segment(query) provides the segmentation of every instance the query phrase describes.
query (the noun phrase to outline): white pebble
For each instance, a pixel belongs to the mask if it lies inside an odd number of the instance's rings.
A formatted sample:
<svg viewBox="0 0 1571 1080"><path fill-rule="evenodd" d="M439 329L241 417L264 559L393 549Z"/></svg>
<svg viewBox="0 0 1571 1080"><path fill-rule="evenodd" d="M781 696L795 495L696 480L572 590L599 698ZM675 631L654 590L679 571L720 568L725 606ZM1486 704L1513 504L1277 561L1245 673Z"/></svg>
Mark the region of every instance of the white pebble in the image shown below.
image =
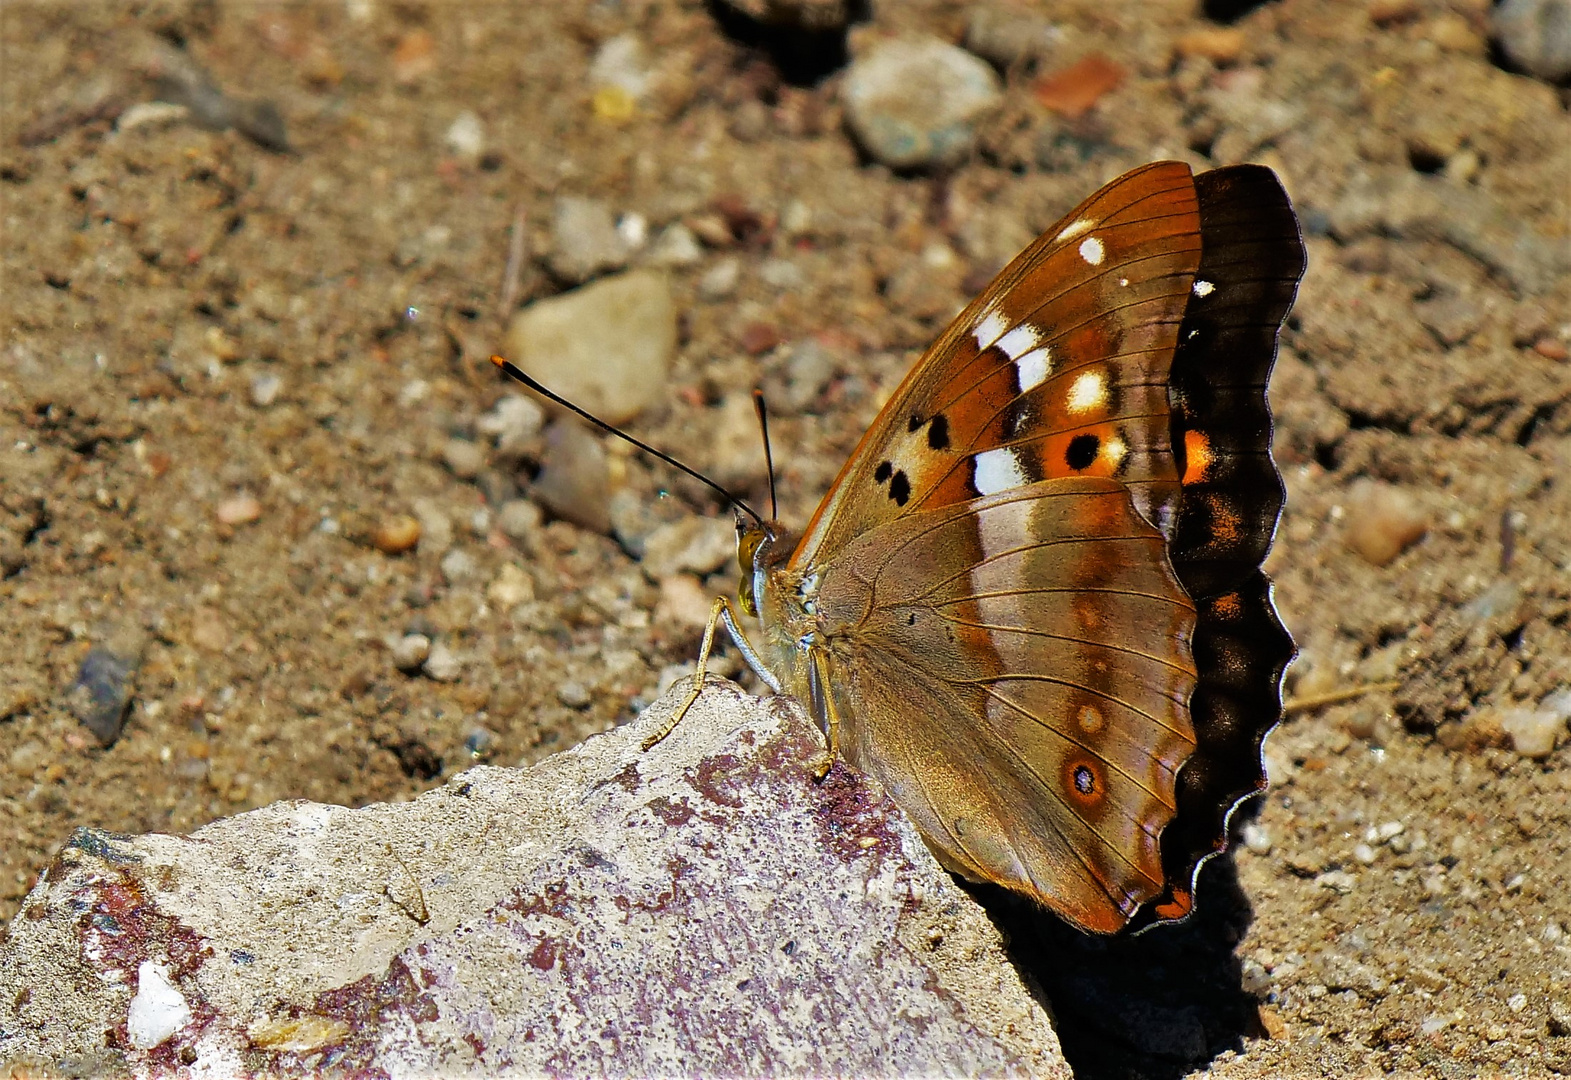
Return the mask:
<svg viewBox="0 0 1571 1080"><path fill-rule="evenodd" d="M552 226L553 248L548 261L552 272L568 281L580 283L603 271L618 269L626 264L631 248L617 228L610 208L602 200L564 195L555 201Z"/></svg>
<svg viewBox="0 0 1571 1080"><path fill-rule="evenodd" d="M569 680L561 684L558 689L557 694L559 701L570 708L579 709L587 707L592 699L590 693L587 688L577 681Z"/></svg>
<svg viewBox="0 0 1571 1080"><path fill-rule="evenodd" d="M449 682L457 680L461 675L462 663L458 655L444 644L438 643L431 646L430 653L421 668L428 677L439 682Z"/></svg>
<svg viewBox="0 0 1571 1080"><path fill-rule="evenodd" d="M485 150L485 134L482 122L474 112L465 109L457 115L445 134L445 141L456 157L471 164L479 160Z"/></svg>
<svg viewBox="0 0 1571 1080"><path fill-rule="evenodd" d="M277 399L282 388L282 381L279 376L270 372L265 372L255 376L251 381L250 388L250 397L253 405L259 408L266 408L273 404Z"/></svg>
<svg viewBox="0 0 1571 1080"><path fill-rule="evenodd" d="M987 63L953 45L935 38L892 38L877 45L852 63L846 74L841 94L850 130L869 155L892 168L916 168L957 164L971 151L979 119L997 106L1002 97L998 77Z"/></svg>
<svg viewBox="0 0 1571 1080"><path fill-rule="evenodd" d="M219 502L215 512L219 522L230 526L253 523L259 519L262 513L261 503L254 497L249 495L239 495Z"/></svg>
<svg viewBox="0 0 1571 1080"><path fill-rule="evenodd" d="M615 87L625 92L635 101L644 96L649 88L651 79L644 47L636 34L629 32L608 39L600 46L590 65L589 78L591 84L601 87Z"/></svg>
<svg viewBox="0 0 1571 1080"><path fill-rule="evenodd" d="M503 534L514 540L525 540L533 537L541 526L543 515L539 506L531 501L520 499L513 499L502 504L497 514L497 525Z"/></svg>
<svg viewBox="0 0 1571 1080"><path fill-rule="evenodd" d="M394 666L399 670L408 671L417 670L423 665L430 654L432 645L430 638L422 634L407 634L396 642L390 652Z"/></svg>
<svg viewBox="0 0 1571 1080"><path fill-rule="evenodd" d="M454 438L447 440L442 449L443 460L450 472L459 479L472 480L479 473L485 462L484 451L475 443L467 440Z"/></svg>
<svg viewBox="0 0 1571 1080"><path fill-rule="evenodd" d="M474 556L460 548L453 548L444 555L440 562L440 569L445 580L450 585L459 585L473 580L478 576L480 568Z"/></svg>
<svg viewBox="0 0 1571 1080"><path fill-rule="evenodd" d="M1528 997L1523 993L1518 993L1511 996L1507 1001L1507 1007L1514 1013L1518 1013L1524 1010L1528 1003Z"/></svg>
<svg viewBox="0 0 1571 1080"><path fill-rule="evenodd" d="M1554 750L1558 736L1565 730L1566 722L1558 713L1525 708L1507 708L1498 711L1499 726L1508 736L1516 753L1524 757L1537 760L1547 758Z"/></svg>
<svg viewBox="0 0 1571 1080"><path fill-rule="evenodd" d="M735 290L739 280L741 267L740 261L734 257L725 257L720 259L708 270L703 274L698 283L698 292L701 299L712 301L721 300L731 295Z"/></svg>
<svg viewBox="0 0 1571 1080"><path fill-rule="evenodd" d="M1320 887L1334 891L1342 895L1350 894L1356 886L1357 880L1353 874L1343 871L1328 871L1320 874L1315 878L1315 884Z"/></svg>
<svg viewBox="0 0 1571 1080"><path fill-rule="evenodd" d="M1244 846L1254 854L1262 856L1269 855L1273 847L1273 843L1269 833L1263 826L1253 823L1244 826L1242 832Z"/></svg>
<svg viewBox="0 0 1571 1080"><path fill-rule="evenodd" d="M1354 858L1359 862L1365 865L1373 864L1376 860L1377 854L1375 850L1367 844L1360 843L1354 846L1352 853Z"/></svg>
<svg viewBox="0 0 1571 1080"><path fill-rule="evenodd" d="M191 1021L192 1013L184 996L170 980L166 968L151 961L142 961L138 969L138 989L129 1006L127 1020L127 1033L132 1046L141 1050L149 1050L161 1044Z"/></svg>
<svg viewBox="0 0 1571 1080"><path fill-rule="evenodd" d="M494 440L498 453L505 457L519 457L530 453L544 423L544 411L534 399L512 393L500 399L491 411L481 416L476 425L478 431Z"/></svg>
<svg viewBox="0 0 1571 1080"><path fill-rule="evenodd" d="M675 223L664 229L648 251L647 261L658 266L685 267L697 264L703 257L703 250L697 238L691 230L681 223Z"/></svg>

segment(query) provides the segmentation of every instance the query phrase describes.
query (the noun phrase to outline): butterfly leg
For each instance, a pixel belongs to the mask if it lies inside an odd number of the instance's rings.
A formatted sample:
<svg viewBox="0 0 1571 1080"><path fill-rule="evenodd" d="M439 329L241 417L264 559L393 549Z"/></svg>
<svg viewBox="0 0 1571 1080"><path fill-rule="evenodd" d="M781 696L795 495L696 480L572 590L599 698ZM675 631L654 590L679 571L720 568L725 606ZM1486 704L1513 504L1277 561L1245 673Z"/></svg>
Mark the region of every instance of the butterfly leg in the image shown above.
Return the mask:
<svg viewBox="0 0 1571 1080"><path fill-rule="evenodd" d="M728 625L728 630L734 637L738 632L731 614L729 601L724 597L717 597L712 606L702 640L693 681L693 687L688 697L655 734L645 738L640 749L647 752L670 734L681 721L701 694L706 675L707 659L712 649L716 626L724 618Z"/></svg>

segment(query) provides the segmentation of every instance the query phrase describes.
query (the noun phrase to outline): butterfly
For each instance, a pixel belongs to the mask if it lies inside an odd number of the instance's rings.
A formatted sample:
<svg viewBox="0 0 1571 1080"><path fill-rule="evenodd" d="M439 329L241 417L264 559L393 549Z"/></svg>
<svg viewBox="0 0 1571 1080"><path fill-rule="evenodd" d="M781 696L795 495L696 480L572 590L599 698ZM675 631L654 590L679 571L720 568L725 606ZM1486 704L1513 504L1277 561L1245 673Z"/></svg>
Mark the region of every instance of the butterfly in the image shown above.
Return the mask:
<svg viewBox="0 0 1571 1080"><path fill-rule="evenodd" d="M715 601L688 706L698 694L718 621L765 684L802 702L825 733L829 755L878 780L950 871L1023 894L1088 932L1108 933L1186 917L1200 863L1225 847L1232 809L1265 787L1260 743L1281 714L1280 677L1294 650L1262 570L1285 495L1270 452L1272 424L1265 391L1280 332L1306 264L1297 219L1276 174L1261 165L1230 166L1196 175L1182 162L1154 162L1111 181L1020 253L928 348L869 427L800 536L761 518L739 526L740 608L762 626L755 644L726 598ZM687 709L684 705L645 746L662 739Z"/></svg>

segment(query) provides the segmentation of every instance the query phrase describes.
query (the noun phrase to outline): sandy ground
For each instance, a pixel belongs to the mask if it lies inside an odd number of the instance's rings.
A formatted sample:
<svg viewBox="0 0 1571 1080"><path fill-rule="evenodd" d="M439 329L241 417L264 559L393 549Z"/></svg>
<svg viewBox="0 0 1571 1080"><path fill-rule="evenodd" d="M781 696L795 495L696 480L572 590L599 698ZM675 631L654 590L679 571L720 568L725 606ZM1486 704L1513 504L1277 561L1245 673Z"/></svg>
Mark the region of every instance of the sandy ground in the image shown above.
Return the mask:
<svg viewBox="0 0 1571 1080"><path fill-rule="evenodd" d="M692 616L610 537L551 519L514 540L497 528L496 505L531 487L532 460L454 471L449 450L506 391L485 359L505 341L504 279L516 220L528 242L513 305L561 290L543 264L557 195L590 195L659 229L684 220L709 241L694 265L674 271L682 331L669 382L632 430L761 497L747 391L785 383L794 346L812 338L833 364L773 425L784 519L803 522L885 393L952 312L1015 250L1103 181L1144 160L1263 161L1280 171L1303 216L1311 262L1272 389L1289 504L1269 566L1301 653L1288 687L1301 702L1267 744L1275 782L1235 859L1211 865L1194 921L1129 940L1089 941L993 897L996 913L1058 1014L1066 1051L1084 1076L1548 1075L1571 1072L1571 747L1528 758L1508 736L1512 714L1571 682L1570 328L1571 134L1566 92L1503 69L1484 37L1485 0L1269 3L1219 25L1186 3L1040 5L1060 31L1049 53L1008 73L1006 98L970 161L942 178L897 175L860 157L841 125L833 48L768 33L695 2L481 5L369 1L258 4L147 3L0 6L0 305L0 920L74 826L177 831L285 797L353 804L410 797L474 761L530 762L628 718L697 647ZM135 656L125 731L104 749L69 710L66 695L91 649ZM186 58L247 109L222 132L145 107L171 54ZM652 88L630 117L596 104L589 64L604 43L631 31L648 54ZM1035 78L1092 52L1118 63L1124 80L1075 121L1040 106ZM614 483L660 515L724 515L702 492L609 446ZM961 39L968 4L882 3L852 40L899 30ZM459 658L447 681L398 671L389 644L416 629ZM417 551L387 555L372 539L399 514L426 526ZM463 112L479 119L484 145L448 138ZM739 261L734 290L703 283L722 259ZM735 588L724 568L704 588Z"/></svg>

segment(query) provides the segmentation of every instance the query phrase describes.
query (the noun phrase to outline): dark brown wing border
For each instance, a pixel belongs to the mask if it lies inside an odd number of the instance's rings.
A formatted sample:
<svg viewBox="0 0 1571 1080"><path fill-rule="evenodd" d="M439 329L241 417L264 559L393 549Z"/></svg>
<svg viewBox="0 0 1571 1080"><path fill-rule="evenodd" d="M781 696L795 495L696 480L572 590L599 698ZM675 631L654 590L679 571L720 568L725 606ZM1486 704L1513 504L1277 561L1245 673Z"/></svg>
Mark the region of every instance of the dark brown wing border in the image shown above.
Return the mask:
<svg viewBox="0 0 1571 1080"><path fill-rule="evenodd" d="M1226 848L1230 815L1242 800L1266 788L1261 752L1264 737L1281 717L1281 678L1296 648L1273 608L1270 583L1260 568L1270 548L1285 496L1282 481L1271 455L1272 420L1266 393L1280 332L1307 264L1298 222L1286 193L1272 169L1242 164L1196 175L1203 249L1195 289L1182 322L1171 375L1172 439L1183 484L1168 550L1175 572L1199 610L1193 644L1199 679L1190 702L1198 746L1178 777L1177 814L1160 841L1167 888L1135 917L1133 928L1184 917L1192 907L1194 878L1204 860ZM1205 461L1188 461L1191 440L1203 440Z"/></svg>

